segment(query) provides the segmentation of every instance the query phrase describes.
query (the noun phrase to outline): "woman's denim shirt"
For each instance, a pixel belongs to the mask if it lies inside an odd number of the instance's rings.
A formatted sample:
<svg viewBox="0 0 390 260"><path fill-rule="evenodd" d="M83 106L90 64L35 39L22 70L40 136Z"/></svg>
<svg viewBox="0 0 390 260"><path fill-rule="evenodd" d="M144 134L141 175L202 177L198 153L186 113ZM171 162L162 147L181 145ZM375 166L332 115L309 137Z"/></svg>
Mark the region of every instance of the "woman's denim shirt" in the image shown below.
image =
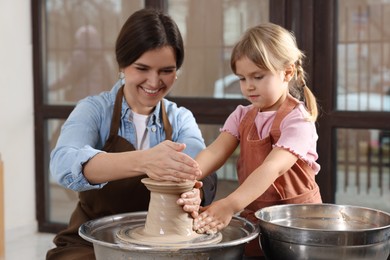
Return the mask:
<svg viewBox="0 0 390 260"><path fill-rule="evenodd" d="M95 184L97 185L90 184L83 174L83 165L98 153L105 152L101 150L109 136L113 110L116 96L118 89L122 86L119 80L114 86L111 91L102 93L96 96L90 96L80 101L70 115L62 127L60 136L55 149L51 152L50 169L52 175L59 184L67 188L78 192L97 188L101 188L107 183ZM185 153L193 158L205 147L201 132L192 113L187 108L179 107L174 103L164 99L164 104L173 130L172 141L186 144ZM153 147L165 140L165 134L162 121L160 117L160 104L158 104L149 119L147 126L150 139L150 147ZM136 130L133 123L130 119L131 109L123 98L122 105L121 122L119 131L119 135L126 139L136 147Z"/></svg>

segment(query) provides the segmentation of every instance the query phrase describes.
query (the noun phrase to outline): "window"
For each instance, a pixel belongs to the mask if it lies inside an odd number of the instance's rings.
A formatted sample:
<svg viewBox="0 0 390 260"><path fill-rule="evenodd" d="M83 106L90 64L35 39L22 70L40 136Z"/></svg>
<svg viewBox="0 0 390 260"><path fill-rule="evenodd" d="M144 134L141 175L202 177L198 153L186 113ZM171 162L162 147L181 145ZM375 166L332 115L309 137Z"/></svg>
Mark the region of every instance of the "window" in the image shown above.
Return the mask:
<svg viewBox="0 0 390 260"><path fill-rule="evenodd" d="M144 1L100 0L75 0L71 1L51 0L32 0L35 25L34 29L35 95L35 114L37 131L36 138L36 146L37 212L40 231L57 232L65 227L78 200L77 194L58 185L50 176L49 163L49 155L57 140L61 126L79 99L105 90L109 90L117 79L118 70L114 54L115 40L123 23L131 13L146 6L162 8L174 18L183 34L186 50L185 61L174 89L169 97L179 104L192 110L200 126L207 144L214 140L228 114L240 103L246 102L240 99L235 101L223 100L220 104L214 102L215 98L228 98L228 83L223 84L221 91L216 93L217 81L231 75L229 63L231 45L247 27L269 19L269 0L248 0L244 1L232 0L209 1L205 0L171 0L167 1L151 0ZM235 181L234 155L229 164L219 171L220 178ZM240 93L235 89L235 95Z"/></svg>
<svg viewBox="0 0 390 260"><path fill-rule="evenodd" d="M370 1L362 1L340 0L338 4L337 76L336 93L336 110L350 112L352 116L359 112L361 116L369 112L375 112L388 116L390 111L390 29L386 26L390 21L390 2L378 0ZM390 131L389 127L377 129L379 120L375 122L365 124L365 128L358 126L352 129L352 123L348 126L338 126L335 133L336 137L335 153L336 163L336 204L348 204L375 208L390 212L390 206L388 199L390 192Z"/></svg>

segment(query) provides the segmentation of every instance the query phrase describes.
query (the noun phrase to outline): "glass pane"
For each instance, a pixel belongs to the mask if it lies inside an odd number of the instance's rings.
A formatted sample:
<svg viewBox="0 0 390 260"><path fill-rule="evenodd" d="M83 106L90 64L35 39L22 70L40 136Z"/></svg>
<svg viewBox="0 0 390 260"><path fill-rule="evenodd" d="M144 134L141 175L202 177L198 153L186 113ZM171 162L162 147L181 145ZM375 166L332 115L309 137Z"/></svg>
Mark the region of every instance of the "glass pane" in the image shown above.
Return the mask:
<svg viewBox="0 0 390 260"><path fill-rule="evenodd" d="M229 98L242 98L238 80L236 76L232 74L230 67L230 58L231 50L234 44L245 30L260 23L269 21L269 0L215 0L211 1L207 0L169 0L169 13L177 23L182 33L186 49L184 63L178 78L176 85L171 94L175 96L202 97Z"/></svg>
<svg viewBox="0 0 390 260"><path fill-rule="evenodd" d="M115 41L121 26L130 13L143 7L143 0L133 1L109 0L105 1L97 0L74 0L70 1L46 0L46 52L44 68L45 74L45 101L50 104L72 104L89 95L98 93L104 90L110 90L116 78L118 72L114 52Z"/></svg>
<svg viewBox="0 0 390 260"><path fill-rule="evenodd" d="M46 7L47 16L46 25L46 64L44 64L45 78L44 88L49 91L44 91L46 102L50 104L73 104L83 97L111 88L117 76L117 67L114 52L115 41L120 28L129 14L143 7L143 0L133 1L110 0L106 1L96 0L78 0L66 1L46 0ZM63 120L53 120L46 120L45 170L47 169L46 175L48 179L46 190L48 197L48 207L47 211L49 222L68 223L70 216L73 211L78 200L77 193L59 186L50 176L49 167L49 153L55 146Z"/></svg>
<svg viewBox="0 0 390 260"><path fill-rule="evenodd" d="M338 43L337 98L337 105L336 109L340 110L363 111L390 111L390 29L388 25L390 22L390 2L381 0L340 0L338 3L338 15L339 19L338 24Z"/></svg>
<svg viewBox="0 0 390 260"><path fill-rule="evenodd" d="M337 181L336 200L336 204L344 204L362 206L379 209L390 212L390 130L368 129L337 129L336 134L337 138L336 165L336 183Z"/></svg>
<svg viewBox="0 0 390 260"><path fill-rule="evenodd" d="M46 162L47 175L49 180L48 182L48 198L49 196L48 204L49 206L47 210L48 214L48 220L52 222L63 223L68 223L71 215L78 201L78 197L77 193L71 190L65 188L59 185L51 176L49 169L49 158ZM46 134L47 139L45 150L48 151L46 155L48 159L50 151L54 148L60 133L61 127L65 120L52 119L46 121Z"/></svg>

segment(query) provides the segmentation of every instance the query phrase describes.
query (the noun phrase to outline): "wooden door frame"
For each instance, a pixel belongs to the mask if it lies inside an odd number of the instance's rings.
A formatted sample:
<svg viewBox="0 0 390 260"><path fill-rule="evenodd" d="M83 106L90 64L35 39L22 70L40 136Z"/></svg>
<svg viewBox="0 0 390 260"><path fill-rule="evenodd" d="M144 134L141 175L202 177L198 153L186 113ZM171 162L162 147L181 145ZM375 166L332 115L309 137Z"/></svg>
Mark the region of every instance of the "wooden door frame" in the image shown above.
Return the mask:
<svg viewBox="0 0 390 260"><path fill-rule="evenodd" d="M313 79L312 81L313 91L317 98L320 109L320 114L317 125L317 129L319 137L318 144L318 151L319 157L318 162L321 166L321 170L317 177L317 181L320 187L323 202L331 203L335 203L336 179L336 165L335 150L335 134L330 120L330 116L334 106L332 101L334 94L336 78L336 67L337 63L336 54L336 32L335 27L337 23L336 18L336 10L337 0L325 0L313 1L313 7L315 19L313 19L312 28L311 27L313 37L312 41L313 51L312 75Z"/></svg>

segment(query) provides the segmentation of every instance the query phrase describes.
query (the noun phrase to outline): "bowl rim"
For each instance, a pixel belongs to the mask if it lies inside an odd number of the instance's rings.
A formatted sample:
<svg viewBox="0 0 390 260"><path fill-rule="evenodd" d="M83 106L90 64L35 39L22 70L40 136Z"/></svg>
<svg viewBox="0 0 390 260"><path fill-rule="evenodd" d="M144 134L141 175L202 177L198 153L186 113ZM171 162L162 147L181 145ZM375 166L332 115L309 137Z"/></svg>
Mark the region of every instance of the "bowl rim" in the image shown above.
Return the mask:
<svg viewBox="0 0 390 260"><path fill-rule="evenodd" d="M94 245L125 250L152 252L161 252L172 251L172 247L158 246L151 246L139 244L123 243L115 243L99 240L95 238L94 233L109 226L114 226L118 224L117 222L122 220L126 221L126 218L133 217L135 221L141 221L143 224L146 219L147 211L142 211L136 212L118 214L87 221L80 226L78 232L81 237L87 241L91 242ZM242 238L231 241L222 241L216 244L196 245L184 247L174 250L178 251L194 251L198 250L200 251L213 249L214 250L220 250L226 247L232 247L245 245L248 242L255 239L259 236L260 230L258 225L246 219L236 215L233 215L231 222L248 235Z"/></svg>
<svg viewBox="0 0 390 260"><path fill-rule="evenodd" d="M365 231L363 232L374 230L379 230L383 229L390 228L390 213L380 210L374 208L359 206L342 204L322 203L317 203L313 204L287 204L268 206L258 210L255 212L255 216L259 221L261 223L267 223L283 227L294 229L303 230L307 230L328 232L341 231L338 229L325 229L307 228L290 226L272 222L265 220L260 216L263 212L272 210L272 211L280 208L293 207L322 207L322 206L335 208L344 208L361 209L379 213L380 214L384 215L389 218L389 224L378 227L370 228L353 229L345 230L341 230L344 232L358 232Z"/></svg>
<svg viewBox="0 0 390 260"><path fill-rule="evenodd" d="M325 245L329 246L364 245L388 242L390 237L390 214L383 211L365 207L332 204L328 203L323 203L321 204L289 204L266 207L255 212L255 216L259 219L260 236L276 240L298 244L303 243L306 245ZM333 229L322 229L298 227L290 226L272 222L263 219L261 215L268 211L277 210L288 207L320 207L322 206L329 207L363 209L383 214L389 219L389 224L373 228L351 229L347 230Z"/></svg>

